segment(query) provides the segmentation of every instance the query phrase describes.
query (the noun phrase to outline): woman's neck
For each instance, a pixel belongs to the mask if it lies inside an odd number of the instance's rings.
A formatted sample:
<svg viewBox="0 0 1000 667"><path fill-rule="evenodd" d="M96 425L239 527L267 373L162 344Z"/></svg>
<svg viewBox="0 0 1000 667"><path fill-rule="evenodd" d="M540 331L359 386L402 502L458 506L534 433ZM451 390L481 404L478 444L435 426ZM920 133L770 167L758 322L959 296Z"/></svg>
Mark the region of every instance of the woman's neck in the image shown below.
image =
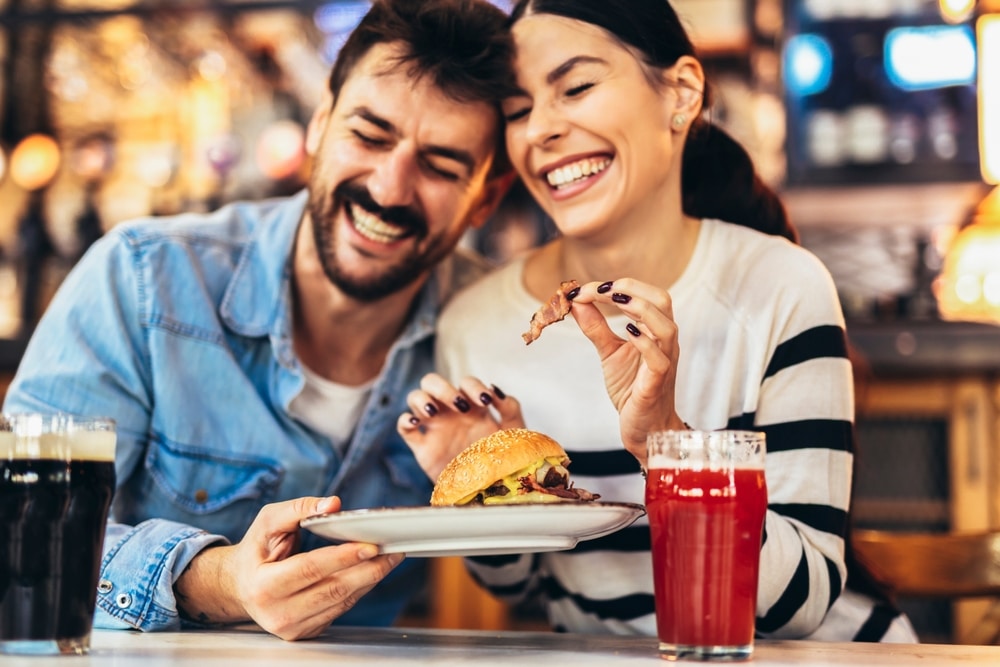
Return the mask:
<svg viewBox="0 0 1000 667"><path fill-rule="evenodd" d="M639 226L641 233L621 234L610 240L596 240L564 237L557 238L528 257L524 272L524 283L529 292L538 299L545 301L560 282L572 278L580 282L605 281L628 277L667 289L681 277L693 256L702 220L685 216L678 216L673 220L662 220Z"/></svg>

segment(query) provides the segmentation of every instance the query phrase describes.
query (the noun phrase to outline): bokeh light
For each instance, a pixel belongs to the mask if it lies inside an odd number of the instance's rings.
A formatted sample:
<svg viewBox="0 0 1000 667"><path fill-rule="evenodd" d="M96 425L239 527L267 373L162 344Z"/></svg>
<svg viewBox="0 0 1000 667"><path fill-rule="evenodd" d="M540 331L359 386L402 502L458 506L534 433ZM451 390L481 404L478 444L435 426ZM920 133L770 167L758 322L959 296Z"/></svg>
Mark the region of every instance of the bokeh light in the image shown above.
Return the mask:
<svg viewBox="0 0 1000 667"><path fill-rule="evenodd" d="M280 120L271 124L261 133L256 150L256 162L258 167L264 175L273 180L280 180L291 177L299 171L305 159L305 132L301 125L291 120Z"/></svg>
<svg viewBox="0 0 1000 667"><path fill-rule="evenodd" d="M15 148L11 155L10 162L10 172L12 180L23 189L31 191L40 189L48 185L56 175L59 169L61 158L60 148L52 137L42 134L33 134L22 140Z"/></svg>

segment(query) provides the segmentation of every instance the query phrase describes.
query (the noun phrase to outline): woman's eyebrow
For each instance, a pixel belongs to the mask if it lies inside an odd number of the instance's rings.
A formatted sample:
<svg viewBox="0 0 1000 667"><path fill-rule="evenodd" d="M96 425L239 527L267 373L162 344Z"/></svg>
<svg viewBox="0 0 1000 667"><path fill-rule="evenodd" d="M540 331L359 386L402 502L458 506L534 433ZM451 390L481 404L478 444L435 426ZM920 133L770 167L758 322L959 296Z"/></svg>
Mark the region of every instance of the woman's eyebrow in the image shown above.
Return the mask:
<svg viewBox="0 0 1000 667"><path fill-rule="evenodd" d="M555 83L567 75L573 69L577 66L583 64L607 64L607 61L597 57L580 55L572 57L551 71L546 77L546 82L551 85Z"/></svg>
<svg viewBox="0 0 1000 667"><path fill-rule="evenodd" d="M564 77L578 65L589 64L597 64L606 65L607 61L598 57L581 55L569 59L551 71L546 77L546 81L547 85L553 85ZM519 85L507 99L518 97L531 97L530 93Z"/></svg>

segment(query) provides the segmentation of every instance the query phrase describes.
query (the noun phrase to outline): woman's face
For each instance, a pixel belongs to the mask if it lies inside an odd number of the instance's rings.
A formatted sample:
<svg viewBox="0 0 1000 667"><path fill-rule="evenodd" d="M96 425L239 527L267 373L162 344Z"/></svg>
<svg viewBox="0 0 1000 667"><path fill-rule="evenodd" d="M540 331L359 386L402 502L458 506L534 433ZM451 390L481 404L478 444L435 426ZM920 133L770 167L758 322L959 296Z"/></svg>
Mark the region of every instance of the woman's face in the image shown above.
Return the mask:
<svg viewBox="0 0 1000 667"><path fill-rule="evenodd" d="M513 26L518 82L524 94L504 100L503 109L506 120L506 140L512 162L533 196L552 218L564 235L584 238L602 234L613 227L619 232L630 216L640 216L667 196L679 197L679 177L669 173L676 169L674 155L681 150L681 135L671 131L670 121L677 103L676 91L670 86L659 92L650 84L639 61L605 31L591 24L552 15L527 15Z"/></svg>

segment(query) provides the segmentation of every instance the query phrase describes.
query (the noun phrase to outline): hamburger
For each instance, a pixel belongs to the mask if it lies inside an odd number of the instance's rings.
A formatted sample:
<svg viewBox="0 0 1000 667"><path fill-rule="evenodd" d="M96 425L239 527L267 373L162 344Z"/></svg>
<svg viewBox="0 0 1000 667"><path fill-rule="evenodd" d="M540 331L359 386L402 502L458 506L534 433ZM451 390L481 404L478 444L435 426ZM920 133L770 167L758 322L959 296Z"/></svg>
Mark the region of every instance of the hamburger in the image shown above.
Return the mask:
<svg viewBox="0 0 1000 667"><path fill-rule="evenodd" d="M485 505L542 503L569 501L589 501L597 499L599 495L573 487L567 468L570 461L565 451L555 440L541 433L525 429L503 429L474 442L447 465L438 478L431 497L431 504L437 506L480 504Z"/></svg>

